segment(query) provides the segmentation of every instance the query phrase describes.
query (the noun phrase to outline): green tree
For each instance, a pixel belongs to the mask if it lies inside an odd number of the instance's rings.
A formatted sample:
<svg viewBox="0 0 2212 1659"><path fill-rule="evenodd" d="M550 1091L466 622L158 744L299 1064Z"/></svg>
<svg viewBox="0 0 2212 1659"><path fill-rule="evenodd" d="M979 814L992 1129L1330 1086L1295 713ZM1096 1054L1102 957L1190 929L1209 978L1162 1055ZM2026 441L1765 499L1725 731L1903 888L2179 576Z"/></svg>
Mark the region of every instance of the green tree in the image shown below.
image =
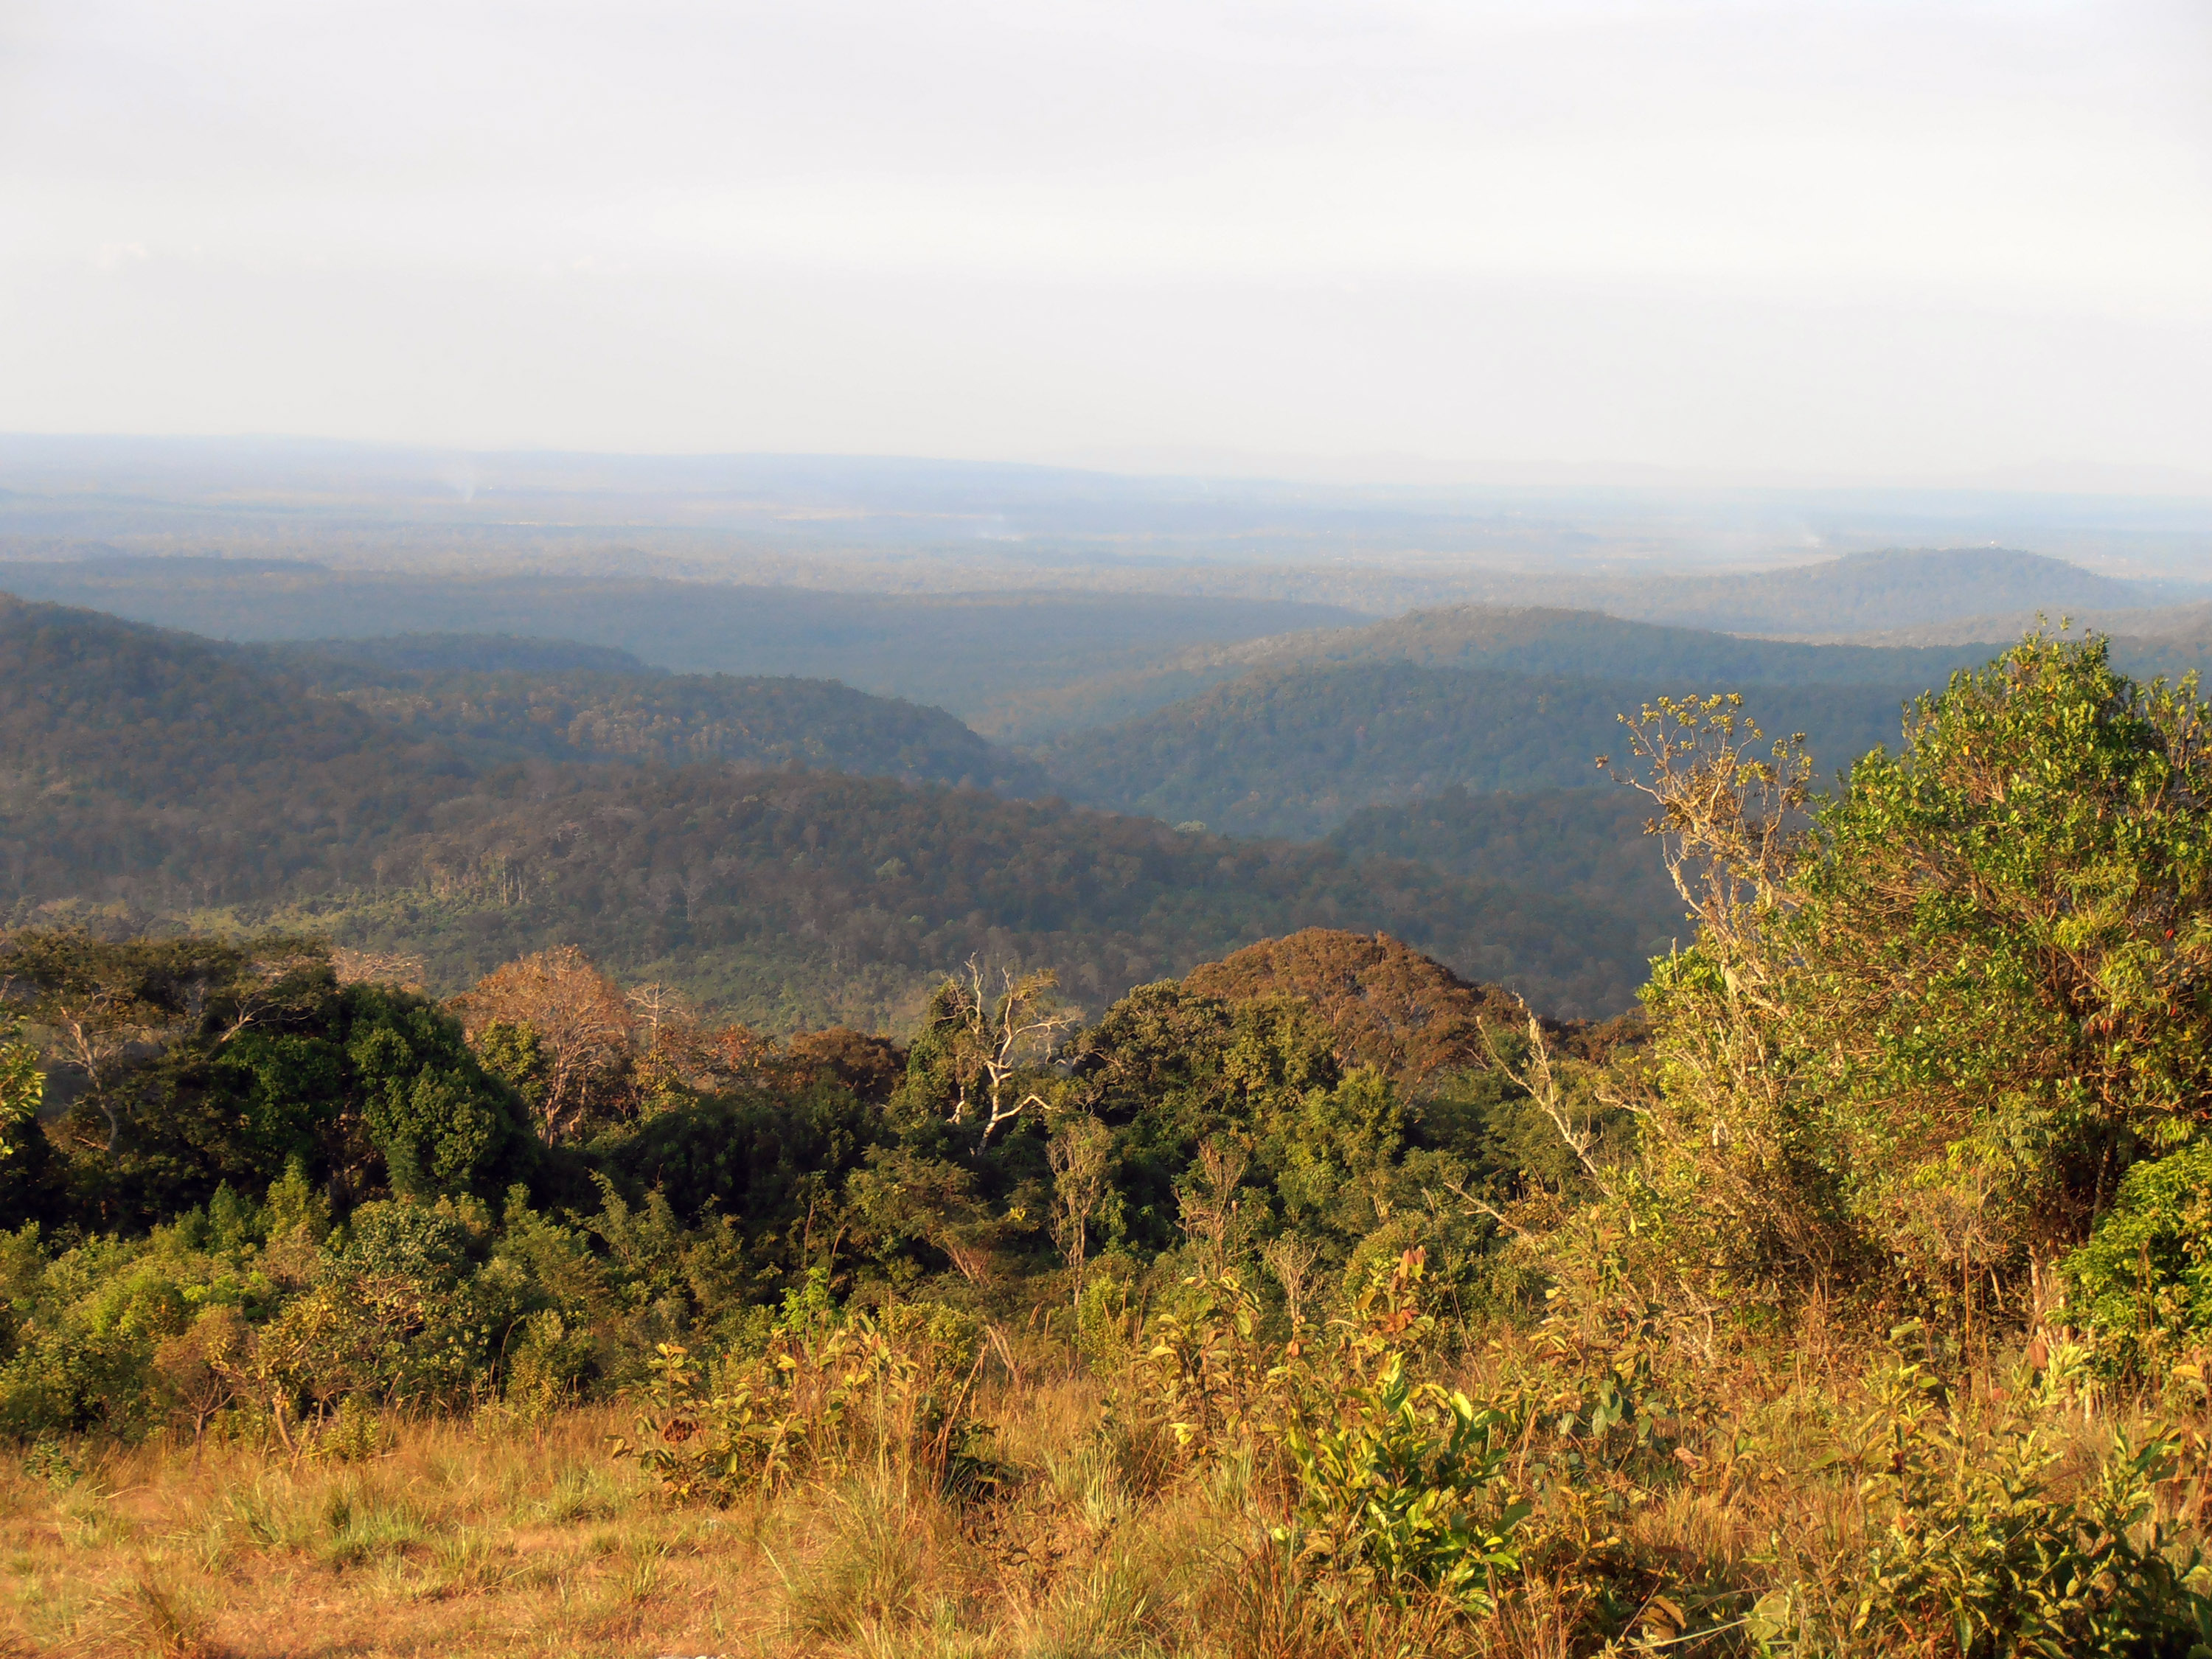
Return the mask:
<svg viewBox="0 0 2212 1659"><path fill-rule="evenodd" d="M1801 751L1788 741L1761 756L1759 734L1723 700L1647 709L1637 727L1675 870L1703 922L1697 945L1658 967L1648 998L1660 1031L1661 1101L1651 1122L1654 1180L1677 1216L1706 1226L1740 1268L1772 1275L1790 1261L1832 1273L1895 1272L1923 1293L1969 1311L1980 1287L2079 1241L2133 1162L2189 1141L2212 1107L2212 788L2204 707L2191 684L2139 686L2112 669L2103 643L2033 637L1909 707L1900 752L1875 751L1853 767L1832 799L1814 800Z"/></svg>
<svg viewBox="0 0 2212 1659"><path fill-rule="evenodd" d="M36 1049L30 1044L11 1039L0 1040L0 1158L20 1158L31 1136L43 1136L37 1125L39 1109L44 1100L45 1079Z"/></svg>

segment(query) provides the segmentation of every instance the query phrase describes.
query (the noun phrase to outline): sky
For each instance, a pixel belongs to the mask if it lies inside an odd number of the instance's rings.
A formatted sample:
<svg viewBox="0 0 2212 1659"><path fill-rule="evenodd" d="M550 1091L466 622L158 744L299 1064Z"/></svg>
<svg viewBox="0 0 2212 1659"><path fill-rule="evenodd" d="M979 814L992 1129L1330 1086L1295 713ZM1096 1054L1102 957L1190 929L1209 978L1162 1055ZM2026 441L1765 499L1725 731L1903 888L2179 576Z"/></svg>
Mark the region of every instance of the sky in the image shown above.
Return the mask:
<svg viewBox="0 0 2212 1659"><path fill-rule="evenodd" d="M0 0L0 431L319 436L462 447L899 454L1421 481L1610 479L2212 489L2212 3L1505 3L1475 0Z"/></svg>

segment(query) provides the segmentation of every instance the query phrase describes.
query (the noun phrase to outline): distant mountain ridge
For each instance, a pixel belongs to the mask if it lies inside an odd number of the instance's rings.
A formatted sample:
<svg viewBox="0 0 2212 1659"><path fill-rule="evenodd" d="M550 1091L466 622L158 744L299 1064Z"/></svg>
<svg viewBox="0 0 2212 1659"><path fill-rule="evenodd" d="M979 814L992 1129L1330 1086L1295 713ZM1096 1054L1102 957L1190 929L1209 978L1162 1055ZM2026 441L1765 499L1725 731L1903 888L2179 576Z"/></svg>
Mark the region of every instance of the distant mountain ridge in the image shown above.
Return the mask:
<svg viewBox="0 0 2212 1659"><path fill-rule="evenodd" d="M1423 798L1362 808L1330 833L1328 842L1354 861L1381 859L1419 861L1449 874L1559 893L1631 923L1642 957L1662 955L1695 936L1685 904L1665 869L1660 838L1646 832L1655 810L1649 797L1625 786L1477 793L1455 786Z"/></svg>
<svg viewBox="0 0 2212 1659"><path fill-rule="evenodd" d="M1962 617L2047 610L2116 610L2175 602L2201 595L2171 586L2103 576L2060 559L2006 548L1860 551L1814 563L1753 573L1674 577L1638 584L1619 602L1601 602L1601 607L1644 620L1729 633L1786 636L1825 641Z"/></svg>
<svg viewBox="0 0 2212 1659"><path fill-rule="evenodd" d="M247 654L327 683L385 684L396 675L516 672L549 674L579 672L653 677L672 672L644 661L629 651L566 640L495 635L442 632L283 641L246 647Z"/></svg>
<svg viewBox="0 0 2212 1659"><path fill-rule="evenodd" d="M1027 699L1030 741L1136 719L1251 674L1359 663L1404 663L1416 666L1646 683L1636 703L1659 689L1679 692L1686 685L1941 684L1954 669L1984 660L2002 647L1996 643L1899 647L1814 644L1753 638L1633 621L1592 610L1473 605L1429 609L1357 628L1315 630L1189 651L1149 670L1081 682Z"/></svg>
<svg viewBox="0 0 2212 1659"><path fill-rule="evenodd" d="M440 575L198 558L125 557L76 562L0 562L0 590L232 641L302 641L416 634L501 634L615 648L670 671L838 679L857 690L934 705L967 720L1007 696L1152 660L1193 645L1358 623L1364 614L1340 607L1291 601L1046 590L910 594L562 574Z"/></svg>
<svg viewBox="0 0 2212 1659"><path fill-rule="evenodd" d="M1689 622L1642 620L1601 607L1602 583L1585 606L1479 604L1425 608L1385 621L1194 647L1150 664L1030 693L985 711L980 723L1008 742L1041 743L1079 730L1134 719L1257 671L1375 660L1571 677L1803 686L1822 684L1941 685L1953 671L1984 662L2034 624L2037 612L1932 623L1872 637L1845 637L1839 625L1818 638L1776 636L1785 621L1803 622L1810 585L1826 573L1848 583L1868 573L1902 570L1929 585L1948 556L1866 556L1736 580L1798 595L1793 605L1726 619L1775 625L1736 632ZM2054 600L2042 611L2051 626L2073 614L2115 633L2114 659L2125 671L2147 676L2212 664L2212 602L2112 612L2073 611ZM2076 595L2148 586L2118 584L2058 561L1971 550L1957 556L2017 577L2051 569L2082 579ZM1840 592L1837 616L1863 615L1864 604ZM1694 611L1701 585L1722 579L1681 578Z"/></svg>

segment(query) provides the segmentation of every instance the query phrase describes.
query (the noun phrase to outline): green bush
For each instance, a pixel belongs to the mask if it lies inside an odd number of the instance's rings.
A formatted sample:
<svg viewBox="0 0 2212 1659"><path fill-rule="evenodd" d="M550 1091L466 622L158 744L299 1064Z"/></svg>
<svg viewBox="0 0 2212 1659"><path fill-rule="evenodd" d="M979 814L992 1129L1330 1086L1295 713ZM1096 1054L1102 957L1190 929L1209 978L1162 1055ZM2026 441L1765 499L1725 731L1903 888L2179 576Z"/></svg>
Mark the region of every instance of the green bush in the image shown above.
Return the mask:
<svg viewBox="0 0 2212 1659"><path fill-rule="evenodd" d="M2179 1346L2212 1330L2212 1141L2201 1141L2156 1160L2136 1164L2123 1177L2113 1206L2099 1219L2089 1239L2060 1263L2075 1319L2093 1333L2107 1359L2119 1368L2144 1371L2175 1357Z"/></svg>
<svg viewBox="0 0 2212 1659"><path fill-rule="evenodd" d="M1834 1458L1856 1473L1866 1528L1858 1549L1830 1565L1828 1582L1771 1591L1753 1607L1747 1624L1767 1653L1808 1655L1885 1650L1907 1632L1942 1637L1959 1659L2166 1656L2191 1659L2212 1649L2212 1574L2177 1524L2161 1517L2154 1489L2177 1472L2179 1439L2158 1433L2137 1442L2118 1433L2100 1460L2096 1480L2075 1498L2054 1492L2073 1396L2064 1367L2016 1377L1996 1413L1984 1415L1945 1391L1924 1365L1903 1362L1873 1377L1874 1402Z"/></svg>

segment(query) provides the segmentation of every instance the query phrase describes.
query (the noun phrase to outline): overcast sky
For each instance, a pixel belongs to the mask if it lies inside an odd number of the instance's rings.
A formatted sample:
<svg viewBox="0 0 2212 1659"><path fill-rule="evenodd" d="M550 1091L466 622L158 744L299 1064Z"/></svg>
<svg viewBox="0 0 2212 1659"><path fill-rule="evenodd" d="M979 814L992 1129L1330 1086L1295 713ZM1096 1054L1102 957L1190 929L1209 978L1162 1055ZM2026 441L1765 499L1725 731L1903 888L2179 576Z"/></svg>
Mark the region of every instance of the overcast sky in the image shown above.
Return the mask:
<svg viewBox="0 0 2212 1659"><path fill-rule="evenodd" d="M1481 3L1480 0L857 1L464 0L0 0L0 430L313 434L484 447L855 452L1352 474L1607 475L1657 467L1746 478L2158 482L2161 467L2212 479L2212 3Z"/></svg>

